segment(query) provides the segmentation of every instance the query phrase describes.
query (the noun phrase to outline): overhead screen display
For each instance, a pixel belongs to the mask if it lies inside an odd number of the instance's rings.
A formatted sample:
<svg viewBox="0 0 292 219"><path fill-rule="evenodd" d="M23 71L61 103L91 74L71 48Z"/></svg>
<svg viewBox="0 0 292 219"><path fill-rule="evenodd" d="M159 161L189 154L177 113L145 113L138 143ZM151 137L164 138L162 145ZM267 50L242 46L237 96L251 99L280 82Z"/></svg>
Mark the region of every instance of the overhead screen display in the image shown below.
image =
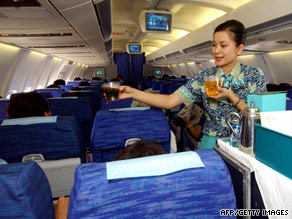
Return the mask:
<svg viewBox="0 0 292 219"><path fill-rule="evenodd" d="M146 30L149 31L170 31L171 27L171 15L169 14L150 13L147 13L145 14L146 18Z"/></svg>
<svg viewBox="0 0 292 219"><path fill-rule="evenodd" d="M104 74L103 70L96 70L96 76L104 76Z"/></svg>
<svg viewBox="0 0 292 219"><path fill-rule="evenodd" d="M132 53L141 53L142 52L141 49L141 45L136 44L138 45L134 44L130 44L129 47L129 52Z"/></svg>

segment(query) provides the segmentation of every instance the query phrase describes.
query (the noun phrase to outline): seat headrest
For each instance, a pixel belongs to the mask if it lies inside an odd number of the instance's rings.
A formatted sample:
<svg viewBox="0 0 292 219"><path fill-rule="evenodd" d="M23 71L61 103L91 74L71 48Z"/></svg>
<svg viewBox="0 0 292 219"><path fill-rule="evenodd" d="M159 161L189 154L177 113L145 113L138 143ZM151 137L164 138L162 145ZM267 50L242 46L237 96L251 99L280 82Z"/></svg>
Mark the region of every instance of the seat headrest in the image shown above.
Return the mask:
<svg viewBox="0 0 292 219"><path fill-rule="evenodd" d="M32 124L47 123L56 123L57 119L57 116L43 116L41 117L27 117L23 118L7 119L2 122L1 126L16 125L28 125Z"/></svg>
<svg viewBox="0 0 292 219"><path fill-rule="evenodd" d="M189 152L184 152L180 153L159 155L133 159L117 161L109 162L106 163L107 179L108 180L127 178L143 177L164 175L186 169L195 168L200 168L204 167L204 165L201 160L201 159L196 152L191 151Z"/></svg>

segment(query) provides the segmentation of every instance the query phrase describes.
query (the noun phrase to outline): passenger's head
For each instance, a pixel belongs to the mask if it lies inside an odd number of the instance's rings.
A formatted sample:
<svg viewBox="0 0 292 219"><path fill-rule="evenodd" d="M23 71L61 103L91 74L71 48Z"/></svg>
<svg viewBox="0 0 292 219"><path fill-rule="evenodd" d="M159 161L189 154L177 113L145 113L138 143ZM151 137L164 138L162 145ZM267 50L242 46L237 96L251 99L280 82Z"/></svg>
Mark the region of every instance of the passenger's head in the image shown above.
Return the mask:
<svg viewBox="0 0 292 219"><path fill-rule="evenodd" d="M51 112L49 108L49 106L45 98L41 96L42 95L36 92L30 92L28 93L21 93L16 95L11 99L9 101L7 108L7 114L9 119L16 118L28 117L39 116L51 116Z"/></svg>
<svg viewBox="0 0 292 219"><path fill-rule="evenodd" d="M94 77L93 76L92 81L100 81L102 79L99 77Z"/></svg>
<svg viewBox="0 0 292 219"><path fill-rule="evenodd" d="M162 78L167 79L170 77L166 74L163 74Z"/></svg>
<svg viewBox="0 0 292 219"><path fill-rule="evenodd" d="M66 85L66 82L62 79L58 79L54 81L54 84L57 85Z"/></svg>
<svg viewBox="0 0 292 219"><path fill-rule="evenodd" d="M123 85L129 86L135 88L137 88L137 84L133 81L129 80L125 80L124 82L123 80Z"/></svg>
<svg viewBox="0 0 292 219"><path fill-rule="evenodd" d="M225 74L230 72L237 62L237 58L241 53L243 49L246 37L246 33L244 25L238 21L234 20L229 20L216 27L213 35L212 50L212 54L214 58L216 65L223 68L224 72L226 70Z"/></svg>
<svg viewBox="0 0 292 219"><path fill-rule="evenodd" d="M47 88L60 88L59 85L54 84L50 84L52 85L47 86Z"/></svg>
<svg viewBox="0 0 292 219"><path fill-rule="evenodd" d="M176 77L174 76L170 76L170 79L176 79Z"/></svg>
<svg viewBox="0 0 292 219"><path fill-rule="evenodd" d="M116 78L112 78L111 81L114 82L116 81L117 82L121 81L120 80Z"/></svg>
<svg viewBox="0 0 292 219"><path fill-rule="evenodd" d="M185 75L181 75L181 78L186 78L186 76Z"/></svg>
<svg viewBox="0 0 292 219"><path fill-rule="evenodd" d="M81 78L80 77L76 77L75 79L74 77L74 81L81 81Z"/></svg>
<svg viewBox="0 0 292 219"><path fill-rule="evenodd" d="M79 86L91 86L91 84L90 83L85 81L81 81L78 85Z"/></svg>
<svg viewBox="0 0 292 219"><path fill-rule="evenodd" d="M140 140L135 143L122 149L122 150L117 153L114 159L114 161L119 160L123 160L137 158L149 156L164 154L166 154L166 153L159 142L154 141L148 142L145 140Z"/></svg>

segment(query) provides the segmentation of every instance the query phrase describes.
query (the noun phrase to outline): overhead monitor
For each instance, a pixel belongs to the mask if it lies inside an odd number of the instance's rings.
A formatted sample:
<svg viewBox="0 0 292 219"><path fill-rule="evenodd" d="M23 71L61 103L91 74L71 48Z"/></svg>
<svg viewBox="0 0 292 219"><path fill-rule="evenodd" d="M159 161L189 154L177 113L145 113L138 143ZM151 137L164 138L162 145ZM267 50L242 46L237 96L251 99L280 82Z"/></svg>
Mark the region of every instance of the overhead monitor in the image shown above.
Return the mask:
<svg viewBox="0 0 292 219"><path fill-rule="evenodd" d="M138 43L129 43L125 46L127 46L127 52L130 54L138 54L142 53L143 48L142 44Z"/></svg>
<svg viewBox="0 0 292 219"><path fill-rule="evenodd" d="M96 68L95 71L94 77L104 77L105 75L105 69L103 68Z"/></svg>
<svg viewBox="0 0 292 219"><path fill-rule="evenodd" d="M145 10L140 13L139 19L140 25L142 32L146 32L157 33L161 34L162 33L167 33L165 34L171 33L172 29L172 25L173 15L172 13L167 11L151 10Z"/></svg>
<svg viewBox="0 0 292 219"><path fill-rule="evenodd" d="M154 68L154 76L155 76L159 77L163 75L163 69L161 68Z"/></svg>

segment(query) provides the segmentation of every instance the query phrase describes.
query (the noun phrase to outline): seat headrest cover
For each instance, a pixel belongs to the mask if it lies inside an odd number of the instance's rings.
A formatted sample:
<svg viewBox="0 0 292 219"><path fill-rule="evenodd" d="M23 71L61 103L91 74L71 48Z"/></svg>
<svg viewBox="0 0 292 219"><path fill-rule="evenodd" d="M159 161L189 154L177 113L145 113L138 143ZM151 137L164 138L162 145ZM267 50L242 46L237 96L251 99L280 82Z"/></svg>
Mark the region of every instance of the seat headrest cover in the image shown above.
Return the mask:
<svg viewBox="0 0 292 219"><path fill-rule="evenodd" d="M44 116L40 117L27 117L23 118L9 119L3 120L1 126L16 125L26 125L42 123L55 123L57 120L57 116Z"/></svg>
<svg viewBox="0 0 292 219"><path fill-rule="evenodd" d="M127 111L142 110L140 111L146 110L150 110L150 106L146 106L144 107L136 107L122 108L109 109L109 111Z"/></svg>
<svg viewBox="0 0 292 219"><path fill-rule="evenodd" d="M0 165L5 164L6 164L8 163L4 160L0 158Z"/></svg>
<svg viewBox="0 0 292 219"><path fill-rule="evenodd" d="M195 168L200 168L205 166L196 152L180 152L182 153L159 155L133 159L117 161L109 162L106 163L107 179L108 180L127 178L141 177L154 176L164 175L178 171L186 169Z"/></svg>

